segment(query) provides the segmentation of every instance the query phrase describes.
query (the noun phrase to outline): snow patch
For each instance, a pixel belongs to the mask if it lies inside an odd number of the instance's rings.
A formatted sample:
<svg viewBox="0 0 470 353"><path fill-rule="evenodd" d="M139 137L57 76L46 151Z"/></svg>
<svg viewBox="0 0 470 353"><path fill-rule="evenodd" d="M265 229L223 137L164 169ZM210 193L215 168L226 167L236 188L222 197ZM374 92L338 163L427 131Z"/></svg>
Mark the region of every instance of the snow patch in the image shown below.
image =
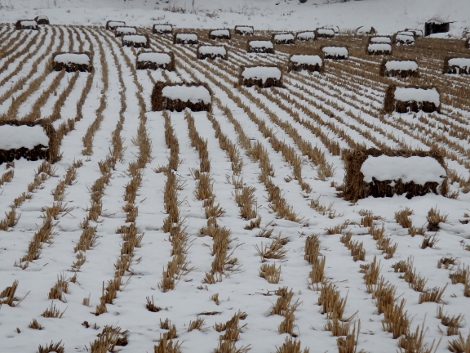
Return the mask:
<svg viewBox="0 0 470 353"><path fill-rule="evenodd" d="M411 101L422 102L428 102L435 103L436 107L440 105L440 96L438 92L435 88L425 89L421 88L405 87L397 87L394 94L395 100L405 102Z"/></svg>
<svg viewBox="0 0 470 353"><path fill-rule="evenodd" d="M121 38L123 38L123 41L137 43L146 43L147 41L147 40L146 36L142 35L134 34L132 35L125 35Z"/></svg>
<svg viewBox="0 0 470 353"><path fill-rule="evenodd" d="M167 98L173 100L179 100L185 102L197 103L201 101L205 104L211 103L211 95L209 91L205 87L201 86L180 86L176 85L174 86L165 86L162 90L162 97Z"/></svg>
<svg viewBox="0 0 470 353"><path fill-rule="evenodd" d="M30 126L24 125L17 126L11 125L0 125L0 149L5 150L18 149L23 147L25 148L32 149L38 145L42 145L48 148L49 142L49 138L41 125Z"/></svg>
<svg viewBox="0 0 470 353"><path fill-rule="evenodd" d="M417 62L410 60L392 60L386 62L385 67L386 71L400 71L398 70L414 71L418 70L418 66Z"/></svg>

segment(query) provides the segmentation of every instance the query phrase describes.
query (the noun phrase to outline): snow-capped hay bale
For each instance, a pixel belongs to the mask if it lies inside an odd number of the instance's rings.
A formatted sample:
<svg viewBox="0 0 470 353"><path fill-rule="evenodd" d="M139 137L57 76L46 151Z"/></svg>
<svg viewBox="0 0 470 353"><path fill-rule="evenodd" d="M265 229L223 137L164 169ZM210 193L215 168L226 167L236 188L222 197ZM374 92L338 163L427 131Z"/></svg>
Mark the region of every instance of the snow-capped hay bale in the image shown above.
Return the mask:
<svg viewBox="0 0 470 353"><path fill-rule="evenodd" d="M26 29L33 30L37 30L39 29L38 24L35 20L18 20L15 24L15 28L18 30L22 30Z"/></svg>
<svg viewBox="0 0 470 353"><path fill-rule="evenodd" d="M294 54L289 57L288 71L298 71L305 70L311 72L324 72L324 62L320 55L300 55Z"/></svg>
<svg viewBox="0 0 470 353"><path fill-rule="evenodd" d="M154 24L152 28L152 33L157 34L172 34L173 32L173 25L169 24Z"/></svg>
<svg viewBox="0 0 470 353"><path fill-rule="evenodd" d="M453 57L451 58L447 58L444 60L444 64L443 73L446 74L470 74L470 58L457 58Z"/></svg>
<svg viewBox="0 0 470 353"><path fill-rule="evenodd" d="M436 112L434 111L440 112L440 95L438 91L435 87L407 87L392 85L390 85L385 93L384 108L385 112L390 113L394 112L403 113L411 111L415 112L422 111L427 113Z"/></svg>
<svg viewBox="0 0 470 353"><path fill-rule="evenodd" d="M121 26L126 26L126 22L122 21L110 20L106 22L106 29L109 30L114 30L116 27Z"/></svg>
<svg viewBox="0 0 470 353"><path fill-rule="evenodd" d="M288 45L290 44L294 44L295 38L295 37L294 33L289 32L285 32L283 33L276 33L272 34L272 41L276 44L284 44Z"/></svg>
<svg viewBox="0 0 470 353"><path fill-rule="evenodd" d="M173 43L176 44L188 45L189 44L198 44L198 35L194 32L186 32L182 33L175 33L173 39Z"/></svg>
<svg viewBox="0 0 470 353"><path fill-rule="evenodd" d="M414 37L416 38L420 38L424 37L424 33L423 30L419 29L407 29L409 28L405 29L405 32L409 32L413 33Z"/></svg>
<svg viewBox="0 0 470 353"><path fill-rule="evenodd" d="M303 32L298 32L296 35L296 39L300 41L312 41L316 39L315 35L315 31L301 31Z"/></svg>
<svg viewBox="0 0 470 353"><path fill-rule="evenodd" d="M181 111L187 108L191 109L193 111L211 111L212 99L212 92L208 85L203 83L181 84L171 84L169 85L163 82L158 82L154 87L151 98L153 111L167 110L174 111Z"/></svg>
<svg viewBox="0 0 470 353"><path fill-rule="evenodd" d="M213 60L219 58L225 60L229 59L228 58L228 52L225 46L221 45L200 45L197 49L197 55L198 59L211 59Z"/></svg>
<svg viewBox="0 0 470 353"><path fill-rule="evenodd" d="M231 39L231 33L230 29L213 29L209 31L209 38L212 40L227 39Z"/></svg>
<svg viewBox="0 0 470 353"><path fill-rule="evenodd" d="M119 26L114 29L115 37L121 37L125 35L128 35L137 34L137 30L136 27L130 26Z"/></svg>
<svg viewBox="0 0 470 353"><path fill-rule="evenodd" d="M344 199L355 202L360 199L371 196L376 197L390 197L404 194L409 199L416 196L421 196L432 192L446 196L448 191L447 172L443 157L436 151L387 150L383 151L376 149L362 149L343 151L343 157L345 168L344 188L343 195Z"/></svg>
<svg viewBox="0 0 470 353"><path fill-rule="evenodd" d="M268 40L251 40L247 42L247 52L250 53L261 53L274 54L274 45L272 41Z"/></svg>
<svg viewBox="0 0 470 353"><path fill-rule="evenodd" d="M334 38L336 33L335 33L334 29L330 28L317 28L315 31L315 37L318 38Z"/></svg>
<svg viewBox="0 0 470 353"><path fill-rule="evenodd" d="M171 71L174 71L175 67L175 63L174 56L173 52L140 52L136 58L136 69L150 69L152 70L163 69Z"/></svg>
<svg viewBox="0 0 470 353"><path fill-rule="evenodd" d="M413 33L411 32L399 32L393 35L393 42L397 45L414 45L415 43L415 38Z"/></svg>
<svg viewBox="0 0 470 353"><path fill-rule="evenodd" d="M241 66L239 70L239 85L248 86L250 87L255 85L263 88L268 87L282 87L282 71L276 66Z"/></svg>
<svg viewBox="0 0 470 353"><path fill-rule="evenodd" d="M122 38L122 45L125 46L133 47L138 48L149 48L150 45L148 35L140 34L134 34L130 35L124 35L120 38Z"/></svg>
<svg viewBox="0 0 470 353"><path fill-rule="evenodd" d="M377 32L374 27L370 26L361 26L356 29L356 34L361 35L373 35L377 33Z"/></svg>
<svg viewBox="0 0 470 353"><path fill-rule="evenodd" d="M381 43L370 43L372 44L368 44L366 49L366 53L370 55L391 55L392 53L392 46L391 44Z"/></svg>
<svg viewBox="0 0 470 353"><path fill-rule="evenodd" d="M68 72L73 72L77 71L84 72L92 72L92 58L90 53L80 52L60 52L54 54L52 60L52 69L55 71L59 71L64 70Z"/></svg>
<svg viewBox="0 0 470 353"><path fill-rule="evenodd" d="M380 69L380 75L389 77L393 77L398 76L403 78L412 77L419 77L419 68L418 63L414 60L392 60L384 59L381 64Z"/></svg>
<svg viewBox="0 0 470 353"><path fill-rule="evenodd" d="M47 16L43 15L37 15L34 20L36 21L38 25L50 25L50 22Z"/></svg>
<svg viewBox="0 0 470 353"><path fill-rule="evenodd" d="M253 26L241 25L236 25L234 31L235 29L235 33L239 35L246 36L254 35L254 28Z"/></svg>
<svg viewBox="0 0 470 353"><path fill-rule="evenodd" d="M15 120L2 120L0 123L0 164L22 158L33 161L40 159L45 159L52 163L58 160L58 145L55 131L52 125L42 120L31 122L23 122Z"/></svg>
<svg viewBox="0 0 470 353"><path fill-rule="evenodd" d="M373 36L369 37L368 44L392 44L392 38L389 36L379 35L377 36Z"/></svg>
<svg viewBox="0 0 470 353"><path fill-rule="evenodd" d="M325 59L343 60L348 59L349 55L348 47L344 46L322 46L321 49Z"/></svg>

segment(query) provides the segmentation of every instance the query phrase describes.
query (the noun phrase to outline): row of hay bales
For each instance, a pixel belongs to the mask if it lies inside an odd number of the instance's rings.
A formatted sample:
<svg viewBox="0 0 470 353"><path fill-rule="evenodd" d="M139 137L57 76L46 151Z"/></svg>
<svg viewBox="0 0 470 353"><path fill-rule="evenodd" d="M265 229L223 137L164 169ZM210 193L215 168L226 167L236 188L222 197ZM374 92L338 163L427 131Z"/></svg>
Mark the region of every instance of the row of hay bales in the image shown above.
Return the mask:
<svg viewBox="0 0 470 353"><path fill-rule="evenodd" d="M109 20L111 21L107 21L105 28L115 34L115 37L121 38L122 44L124 46L132 47L137 48L150 48L150 43L149 38L147 34L138 33L137 28L133 26L127 26L125 21Z"/></svg>
<svg viewBox="0 0 470 353"><path fill-rule="evenodd" d="M39 25L50 25L49 19L45 16L43 15L39 15L32 19L25 19L17 20L15 24L15 29L20 30L37 30L39 29Z"/></svg>

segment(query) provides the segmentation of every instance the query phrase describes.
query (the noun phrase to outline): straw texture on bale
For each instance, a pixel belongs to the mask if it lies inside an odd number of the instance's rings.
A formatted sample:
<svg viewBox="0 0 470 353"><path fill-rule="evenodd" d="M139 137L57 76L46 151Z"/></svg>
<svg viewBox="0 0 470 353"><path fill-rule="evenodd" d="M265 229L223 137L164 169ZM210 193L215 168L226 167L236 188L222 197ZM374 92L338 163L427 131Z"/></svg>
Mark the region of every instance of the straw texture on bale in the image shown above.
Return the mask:
<svg viewBox="0 0 470 353"><path fill-rule="evenodd" d="M125 46L139 48L149 48L150 46L148 35L144 34L138 34L134 35L124 35L122 38L122 45ZM135 41L128 39L133 36L145 37L146 41L145 42Z"/></svg>
<svg viewBox="0 0 470 353"><path fill-rule="evenodd" d="M50 21L49 20L46 16L40 15L41 16L36 16L34 20L36 21L38 25L50 25Z"/></svg>
<svg viewBox="0 0 470 353"><path fill-rule="evenodd" d="M449 61L452 59L458 59L460 58L450 57L446 57L444 60L443 73L446 74L470 74L470 67L468 66L449 65ZM470 60L470 58L466 58L466 60Z"/></svg>
<svg viewBox="0 0 470 353"><path fill-rule="evenodd" d="M182 45L191 44L198 44L198 38L197 33L193 32L181 32L179 33L175 33L173 37L173 44L184 44ZM194 39L188 38L184 38L184 35L190 35L194 36L195 34L196 38Z"/></svg>
<svg viewBox="0 0 470 353"><path fill-rule="evenodd" d="M247 53L260 53L273 54L275 53L274 46L274 44L272 47L256 46L251 45L252 42L264 41L269 42L271 41L268 39L261 39L259 40L253 40L247 41Z"/></svg>
<svg viewBox="0 0 470 353"><path fill-rule="evenodd" d="M288 71L300 71L305 70L311 72L320 72L320 73L324 72L324 61L322 58L321 63L322 64L314 63L300 63L293 61L292 62L292 57L298 54L292 54L289 56L288 67Z"/></svg>
<svg viewBox="0 0 470 353"><path fill-rule="evenodd" d="M27 29L34 30L39 30L37 22L34 20L19 20L15 23L15 28L18 30Z"/></svg>
<svg viewBox="0 0 470 353"><path fill-rule="evenodd" d="M213 29L209 31L209 37L211 40L224 39L231 39L231 33L230 29ZM223 31L223 33L216 33L219 31Z"/></svg>
<svg viewBox="0 0 470 353"><path fill-rule="evenodd" d="M354 202L370 196L377 197L391 197L394 195L404 195L409 199L416 196L421 196L430 193L440 194L446 197L448 189L447 177L443 178L442 184L434 181L425 182L424 184L417 184L413 181L405 182L401 180L378 180L374 177L372 182L368 183L364 181L364 176L361 171L361 167L369 156L378 157L383 155L393 157L403 157L407 158L412 156L423 157L432 157L442 166L447 174L447 169L442 156L435 150L428 151L416 150L387 150L385 151L372 148L368 149L364 148L360 148L355 150L349 150L343 151L343 159L345 166L344 188L342 194L343 199Z"/></svg>
<svg viewBox="0 0 470 353"><path fill-rule="evenodd" d="M411 99L407 101L398 101L395 97L396 85L390 85L387 89L385 94L384 105L384 111L387 113L397 112L400 113L406 113L411 111L416 112L422 111L427 113L436 112L434 111L440 112L441 104L437 105L433 102L427 101L416 101ZM408 88L413 88L425 90L438 90L433 87L423 87L409 86Z"/></svg>
<svg viewBox="0 0 470 353"><path fill-rule="evenodd" d="M171 99L164 97L162 92L165 87L170 86L195 86L204 88L209 91L211 98L213 94L212 91L208 85L204 83L176 84L167 84L164 82L157 82L153 89L151 98L152 108L153 111L158 111L165 110L176 111L180 112L187 108L193 111L211 111L212 107L212 103L205 103L201 101L195 102L186 101L182 101L178 99Z"/></svg>
<svg viewBox="0 0 470 353"><path fill-rule="evenodd" d="M271 87L283 87L282 82L282 71L276 66L272 66L267 65L263 66L257 65L251 65L247 66L241 66L239 69L239 77L238 84L241 86L246 86L250 87L252 86L256 86L264 88ZM264 68L277 68L281 71L281 75L279 79L276 77L268 77L264 79L260 78L244 78L243 73L245 69L252 68L257 68L255 67Z"/></svg>
<svg viewBox="0 0 470 353"><path fill-rule="evenodd" d="M52 63L52 70L57 71L64 70L68 72L74 72L78 71L83 72L91 72L93 67L92 66L92 56L90 52L58 52L53 54ZM72 57L74 54L81 55L87 55L89 59L89 64L83 64L71 61L66 63L55 61L55 57L62 54L70 54Z"/></svg>
<svg viewBox="0 0 470 353"><path fill-rule="evenodd" d="M26 160L35 161L39 159L44 159L52 163L56 162L58 160L59 152L59 147L55 130L51 123L47 122L44 120L37 120L33 122L24 122L16 120L0 120L0 130L4 125L17 126L33 126L40 125L44 130L49 140L48 146L38 145L31 149L25 147L7 150L0 149L0 164L7 162L10 162L16 159L25 158Z"/></svg>
<svg viewBox="0 0 470 353"><path fill-rule="evenodd" d="M291 32L283 32L281 33L273 33L272 36L272 42L276 44L283 44L287 45L294 44L295 38L295 34ZM281 38L282 35L289 35L292 37L290 38Z"/></svg>
<svg viewBox="0 0 470 353"><path fill-rule="evenodd" d="M142 52L137 55L136 60L136 69L148 69L152 70L163 69L170 71L174 71L175 69L175 64L174 53L172 52ZM139 60L139 55L143 53L147 53L164 54L170 56L170 63L160 63L153 61Z"/></svg>
<svg viewBox="0 0 470 353"><path fill-rule="evenodd" d="M383 76L389 76L389 77L393 76L397 76L402 78L413 77L418 78L419 76L419 69L417 65L416 64L417 69L415 70L411 69L407 70L387 70L386 65L389 61L393 61L395 60L384 59L381 64L380 69L380 75ZM413 62L418 63L414 60L408 60Z"/></svg>
<svg viewBox="0 0 470 353"><path fill-rule="evenodd" d="M236 34L245 36L246 35L253 35L254 33L254 28L253 26L241 25L236 25L234 29ZM249 29L251 31L245 31L245 29Z"/></svg>
<svg viewBox="0 0 470 353"><path fill-rule="evenodd" d="M152 28L152 33L157 34L169 34L173 33L173 25L169 24L154 24Z"/></svg>
<svg viewBox="0 0 470 353"><path fill-rule="evenodd" d="M210 47L212 46L204 45L199 45L197 49L197 55L198 59L204 60L205 59L209 59L213 60L219 58L225 60L229 59L228 58L228 51L226 47L224 45L225 52L224 54L216 52L217 51L211 52L207 52L201 51L201 46L202 48L206 47ZM221 46L214 46L216 48Z"/></svg>
<svg viewBox="0 0 470 353"><path fill-rule="evenodd" d="M113 30L118 26L126 26L126 22L122 21L112 20L108 20L106 23L106 29L109 30Z"/></svg>

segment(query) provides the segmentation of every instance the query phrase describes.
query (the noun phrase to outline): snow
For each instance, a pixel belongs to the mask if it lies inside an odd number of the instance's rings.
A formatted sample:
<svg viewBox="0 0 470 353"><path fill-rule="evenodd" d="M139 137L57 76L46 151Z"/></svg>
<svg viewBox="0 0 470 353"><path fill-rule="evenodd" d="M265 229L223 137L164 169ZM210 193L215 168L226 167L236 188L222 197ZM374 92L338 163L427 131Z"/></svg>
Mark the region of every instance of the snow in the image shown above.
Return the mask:
<svg viewBox="0 0 470 353"><path fill-rule="evenodd" d="M156 24L152 27L158 32L171 32L173 27L172 25L168 24Z"/></svg>
<svg viewBox="0 0 470 353"><path fill-rule="evenodd" d="M249 41L249 46L252 48L268 48L266 49L274 48L274 44L270 41L264 40L253 40Z"/></svg>
<svg viewBox="0 0 470 353"><path fill-rule="evenodd" d="M108 23L108 27L111 29L113 29L119 26L124 26L127 24L123 21L109 21Z"/></svg>
<svg viewBox="0 0 470 353"><path fill-rule="evenodd" d="M206 45L202 45L198 47L198 52L202 54L210 54L224 56L227 54L227 51L225 47L224 46Z"/></svg>
<svg viewBox="0 0 470 353"><path fill-rule="evenodd" d="M392 42L391 38L390 37L382 36L374 36L376 37L371 37L370 40L371 43L377 43L391 44Z"/></svg>
<svg viewBox="0 0 470 353"><path fill-rule="evenodd" d="M244 68L241 74L244 79L254 79L256 80L261 79L263 83L270 78L274 78L278 80L281 78L282 74L281 70L276 67L260 66L256 66L254 67L248 67Z"/></svg>
<svg viewBox="0 0 470 353"><path fill-rule="evenodd" d="M408 70L414 71L418 70L418 65L416 61L410 60L390 60L385 63L385 67L386 71L393 71L397 70L401 71L405 70L406 71L410 71Z"/></svg>
<svg viewBox="0 0 470 353"><path fill-rule="evenodd" d="M326 55L338 57L345 57L347 58L349 54L348 51L349 50L345 47L333 46L326 46L322 48L323 53Z"/></svg>
<svg viewBox="0 0 470 353"><path fill-rule="evenodd" d="M31 149L38 145L42 145L46 147L49 145L49 139L47 135L42 126L38 125L32 126L22 125L18 126L8 125L0 125L0 150L4 150L17 149L23 147Z"/></svg>
<svg viewBox="0 0 470 353"><path fill-rule="evenodd" d="M295 63L298 64L320 65L321 67L322 63L322 60L320 56L316 55L293 55L290 57L290 61Z"/></svg>
<svg viewBox="0 0 470 353"><path fill-rule="evenodd" d="M401 34L397 34L396 37L396 42L403 42L408 44L412 44L415 43L415 40L413 35Z"/></svg>
<svg viewBox="0 0 470 353"><path fill-rule="evenodd" d="M333 29L327 28L318 28L317 31L318 34L334 36L335 35L335 31Z"/></svg>
<svg viewBox="0 0 470 353"><path fill-rule="evenodd" d="M147 42L147 38L143 35L133 34L135 35L125 35L121 38L123 38L123 41L129 42L140 43L145 43Z"/></svg>
<svg viewBox="0 0 470 353"><path fill-rule="evenodd" d="M407 183L413 181L414 183L423 185L427 182L438 182L440 185L446 175L445 169L441 166L437 160L431 157L420 157L416 156L406 157L395 157L382 155L377 157L369 156L361 166L361 171L364 176L364 181L368 183L372 182L374 178L380 181L390 180L395 181L401 180L402 182Z"/></svg>
<svg viewBox="0 0 470 353"><path fill-rule="evenodd" d="M457 66L461 68L469 68L470 66L470 58L452 58L448 60L448 65L451 66Z"/></svg>
<svg viewBox="0 0 470 353"><path fill-rule="evenodd" d="M20 21L20 23L22 26L34 27L37 27L37 22L34 20L24 20Z"/></svg>
<svg viewBox="0 0 470 353"><path fill-rule="evenodd" d="M201 86L194 86L176 85L174 86L165 86L162 90L162 96L169 99L174 100L180 100L186 102L196 103L201 101L205 104L211 103L211 95L209 91L205 87Z"/></svg>
<svg viewBox="0 0 470 353"><path fill-rule="evenodd" d="M135 34L137 33L137 29L133 27L116 27L115 30L116 34Z"/></svg>
<svg viewBox="0 0 470 353"><path fill-rule="evenodd" d="M300 32L296 34L297 39L306 40L310 40L315 39L315 32L313 31L302 31L304 32Z"/></svg>
<svg viewBox="0 0 470 353"><path fill-rule="evenodd" d="M254 28L250 26L248 26L238 25L237 27L236 25L236 30L242 33L247 34L253 34L254 32Z"/></svg>
<svg viewBox="0 0 470 353"><path fill-rule="evenodd" d="M279 41L285 41L294 40L294 35L290 33L279 33L274 35L274 40Z"/></svg>
<svg viewBox="0 0 470 353"><path fill-rule="evenodd" d="M198 41L198 35L194 33L177 33L175 37L183 41Z"/></svg>
<svg viewBox="0 0 470 353"><path fill-rule="evenodd" d="M429 102L433 103L437 106L441 105L440 104L440 96L438 91L434 88L427 89L410 87L397 87L394 94L395 100L405 102L411 101L422 102Z"/></svg>
<svg viewBox="0 0 470 353"><path fill-rule="evenodd" d="M55 56L54 59L55 62L64 63L71 63L83 65L89 65L90 63L90 59L88 55L83 53L63 53Z"/></svg>
<svg viewBox="0 0 470 353"><path fill-rule="evenodd" d="M230 36L230 30L228 29L215 29L217 30L213 30L209 33L212 33L210 34L217 37Z"/></svg>
<svg viewBox="0 0 470 353"><path fill-rule="evenodd" d="M137 60L137 61L142 62L153 62L161 65L165 64L169 64L171 61L171 57L170 55L166 53L152 52L143 52L138 55Z"/></svg>
<svg viewBox="0 0 470 353"><path fill-rule="evenodd" d="M373 52L380 51L389 52L392 50L392 46L390 44L380 43L374 43L368 45L368 50L369 52Z"/></svg>

